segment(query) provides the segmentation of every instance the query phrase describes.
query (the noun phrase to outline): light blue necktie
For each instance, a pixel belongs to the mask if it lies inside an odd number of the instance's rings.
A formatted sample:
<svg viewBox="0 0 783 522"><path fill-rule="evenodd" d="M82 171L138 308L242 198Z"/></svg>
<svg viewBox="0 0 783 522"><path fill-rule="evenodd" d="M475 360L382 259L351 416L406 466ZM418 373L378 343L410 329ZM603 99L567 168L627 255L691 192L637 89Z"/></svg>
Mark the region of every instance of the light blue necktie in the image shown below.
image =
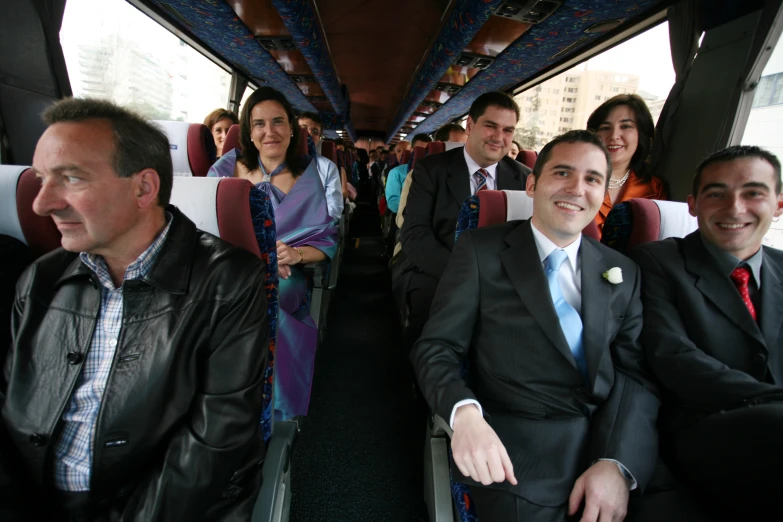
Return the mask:
<svg viewBox="0 0 783 522"><path fill-rule="evenodd" d="M566 252L561 249L556 249L545 259L545 270L551 295L561 328L583 378L585 384L589 383L586 360L584 354L582 338L583 326L581 318L575 309L565 300L558 278L559 271L562 264L567 258Z"/></svg>

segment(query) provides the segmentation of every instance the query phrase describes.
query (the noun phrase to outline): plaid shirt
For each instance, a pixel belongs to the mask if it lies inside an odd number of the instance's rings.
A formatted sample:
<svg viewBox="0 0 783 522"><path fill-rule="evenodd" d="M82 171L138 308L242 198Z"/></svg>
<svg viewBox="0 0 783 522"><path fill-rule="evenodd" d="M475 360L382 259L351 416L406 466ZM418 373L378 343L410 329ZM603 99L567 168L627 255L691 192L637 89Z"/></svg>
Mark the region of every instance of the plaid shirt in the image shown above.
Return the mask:
<svg viewBox="0 0 783 522"><path fill-rule="evenodd" d="M79 255L82 262L95 273L101 285L101 306L90 348L84 360L82 371L69 402L62 416L63 428L55 445L54 474L54 485L60 491L88 491L90 487L94 435L103 395L111 370L117 345L120 339L123 313L123 286L115 287L103 258L83 252ZM142 278L148 274L164 243L170 228L172 214L166 213L167 224L164 230L155 240L126 270L123 280L132 280Z"/></svg>

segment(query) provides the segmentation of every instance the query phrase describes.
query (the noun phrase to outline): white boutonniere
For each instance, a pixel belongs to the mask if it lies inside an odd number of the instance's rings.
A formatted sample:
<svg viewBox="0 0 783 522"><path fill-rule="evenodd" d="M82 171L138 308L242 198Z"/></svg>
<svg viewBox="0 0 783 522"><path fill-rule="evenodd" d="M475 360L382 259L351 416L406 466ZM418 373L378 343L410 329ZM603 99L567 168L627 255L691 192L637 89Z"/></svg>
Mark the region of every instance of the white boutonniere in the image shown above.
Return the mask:
<svg viewBox="0 0 783 522"><path fill-rule="evenodd" d="M607 271L602 274L605 279L609 282L613 284L618 284L623 282L622 272L621 268L617 267L613 267Z"/></svg>

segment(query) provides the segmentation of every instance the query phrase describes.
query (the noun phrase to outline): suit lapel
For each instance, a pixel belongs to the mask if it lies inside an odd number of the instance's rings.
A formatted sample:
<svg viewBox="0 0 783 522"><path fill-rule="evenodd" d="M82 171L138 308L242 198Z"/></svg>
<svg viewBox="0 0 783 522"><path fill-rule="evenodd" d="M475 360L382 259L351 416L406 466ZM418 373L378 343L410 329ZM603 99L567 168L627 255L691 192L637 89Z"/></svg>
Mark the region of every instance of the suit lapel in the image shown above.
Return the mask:
<svg viewBox="0 0 783 522"><path fill-rule="evenodd" d="M750 315L731 280L724 274L720 273L711 255L703 245L700 235L696 232L686 237L683 243L685 266L686 270L695 277L695 287L708 299L730 320L755 339L764 344L764 339L759 328Z"/></svg>
<svg viewBox="0 0 783 522"><path fill-rule="evenodd" d="M450 193L460 207L471 194L471 189L468 169L464 157L463 148L454 149L447 171L447 177L446 184Z"/></svg>
<svg viewBox="0 0 783 522"><path fill-rule="evenodd" d="M576 362L560 327L559 320L554 308L548 285L538 254L529 220L523 222L512 230L506 237L506 242L511 246L500 253L501 262L514 287L531 315L538 322L546 336L563 356L576 368Z"/></svg>
<svg viewBox="0 0 783 522"><path fill-rule="evenodd" d="M776 264L770 256L763 255L761 283L761 308L760 325L766 344L767 349L770 350L778 345L777 341L783 315L783 278L781 275L781 267Z"/></svg>
<svg viewBox="0 0 783 522"><path fill-rule="evenodd" d="M602 274L610 268L606 266L602 255L597 247L590 242L587 238L583 237L580 247L581 287L582 302L581 313L583 325L583 343L591 389L595 388L598 372L602 358L609 345L607 341L607 318L612 292L612 285L603 278Z"/></svg>
<svg viewBox="0 0 783 522"><path fill-rule="evenodd" d="M519 180L520 174L504 164L503 159L497 164L496 173L497 182L496 186L497 190L523 190L524 188L520 179Z"/></svg>

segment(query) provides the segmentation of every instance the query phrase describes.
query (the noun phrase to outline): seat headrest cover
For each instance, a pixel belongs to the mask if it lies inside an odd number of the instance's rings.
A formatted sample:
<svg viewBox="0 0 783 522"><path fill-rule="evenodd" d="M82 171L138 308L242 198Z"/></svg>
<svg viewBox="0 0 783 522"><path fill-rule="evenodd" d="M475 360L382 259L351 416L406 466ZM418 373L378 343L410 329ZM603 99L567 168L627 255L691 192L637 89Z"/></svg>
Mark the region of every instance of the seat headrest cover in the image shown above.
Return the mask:
<svg viewBox="0 0 783 522"><path fill-rule="evenodd" d="M253 217L250 204L250 190L256 190L252 183L246 179L232 178L223 178L217 189L216 213L218 221L218 228L221 232L220 237L231 244L249 251L261 258L261 252L255 232Z"/></svg>
<svg viewBox="0 0 783 522"><path fill-rule="evenodd" d="M338 161L336 151L336 147L334 143L330 141L326 142L321 140L322 149L321 147L321 155L329 159L336 164L338 164Z"/></svg>
<svg viewBox="0 0 783 522"><path fill-rule="evenodd" d="M21 227L27 243L33 251L39 254L47 253L60 247L62 236L50 216L38 216L33 210L33 203L38 194L41 185L32 169L27 169L20 175L17 186L17 211Z"/></svg>
<svg viewBox="0 0 783 522"><path fill-rule="evenodd" d="M164 132L168 136L174 176L193 176L188 155L188 140L190 123L173 121L154 121Z"/></svg>
<svg viewBox="0 0 783 522"><path fill-rule="evenodd" d="M236 149L241 152L240 139L240 126L237 124L233 124L229 129L227 133L224 141L223 150L222 154L224 155L232 150Z"/></svg>
<svg viewBox="0 0 783 522"><path fill-rule="evenodd" d="M505 191L489 190L484 190L477 193L479 201L479 214L477 227L482 227L500 223L506 221L507 211L507 195Z"/></svg>
<svg viewBox="0 0 783 522"><path fill-rule="evenodd" d="M189 125L187 141L187 151L190 168L194 176L200 177L204 177L216 159L216 147L213 136L207 126L203 124L194 123Z"/></svg>
<svg viewBox="0 0 783 522"><path fill-rule="evenodd" d="M309 134L306 128L298 128L299 135L298 152L298 156L309 156L308 149L308 140Z"/></svg>
<svg viewBox="0 0 783 522"><path fill-rule="evenodd" d="M217 213L217 192L219 183L226 178L199 178L175 177L171 197L171 204L176 206L201 230L220 237Z"/></svg>
<svg viewBox="0 0 783 522"><path fill-rule="evenodd" d="M22 166L0 165L0 235L5 235L13 237L27 245L21 225L17 208L17 184L21 175L28 167Z"/></svg>
<svg viewBox="0 0 783 522"><path fill-rule="evenodd" d="M528 195L526 191L510 190L505 190L507 202L507 212L506 221L531 219L533 210L533 198Z"/></svg>
<svg viewBox="0 0 783 522"><path fill-rule="evenodd" d="M431 142L427 144L427 155L432 155L441 153L445 151L445 142Z"/></svg>
<svg viewBox="0 0 783 522"><path fill-rule="evenodd" d="M463 142L443 142L445 147L445 150L448 151L456 148L463 147L464 147L465 143Z"/></svg>
<svg viewBox="0 0 783 522"><path fill-rule="evenodd" d="M413 155L413 160L412 167L415 167L416 162L421 159L425 157L427 149L424 147L418 146L414 148Z"/></svg>
<svg viewBox="0 0 783 522"><path fill-rule="evenodd" d="M410 149L407 149L403 151L401 164L409 164L411 159L411 155L412 153Z"/></svg>
<svg viewBox="0 0 783 522"><path fill-rule="evenodd" d="M698 228L698 221L696 217L690 215L687 203L681 202L654 200L650 200L657 206L660 212L660 230L658 236L659 240L665 239L669 237L684 237L694 231Z"/></svg>
<svg viewBox="0 0 783 522"><path fill-rule="evenodd" d="M530 150L521 150L517 156L516 160L532 169L534 168L537 157L537 152Z"/></svg>

